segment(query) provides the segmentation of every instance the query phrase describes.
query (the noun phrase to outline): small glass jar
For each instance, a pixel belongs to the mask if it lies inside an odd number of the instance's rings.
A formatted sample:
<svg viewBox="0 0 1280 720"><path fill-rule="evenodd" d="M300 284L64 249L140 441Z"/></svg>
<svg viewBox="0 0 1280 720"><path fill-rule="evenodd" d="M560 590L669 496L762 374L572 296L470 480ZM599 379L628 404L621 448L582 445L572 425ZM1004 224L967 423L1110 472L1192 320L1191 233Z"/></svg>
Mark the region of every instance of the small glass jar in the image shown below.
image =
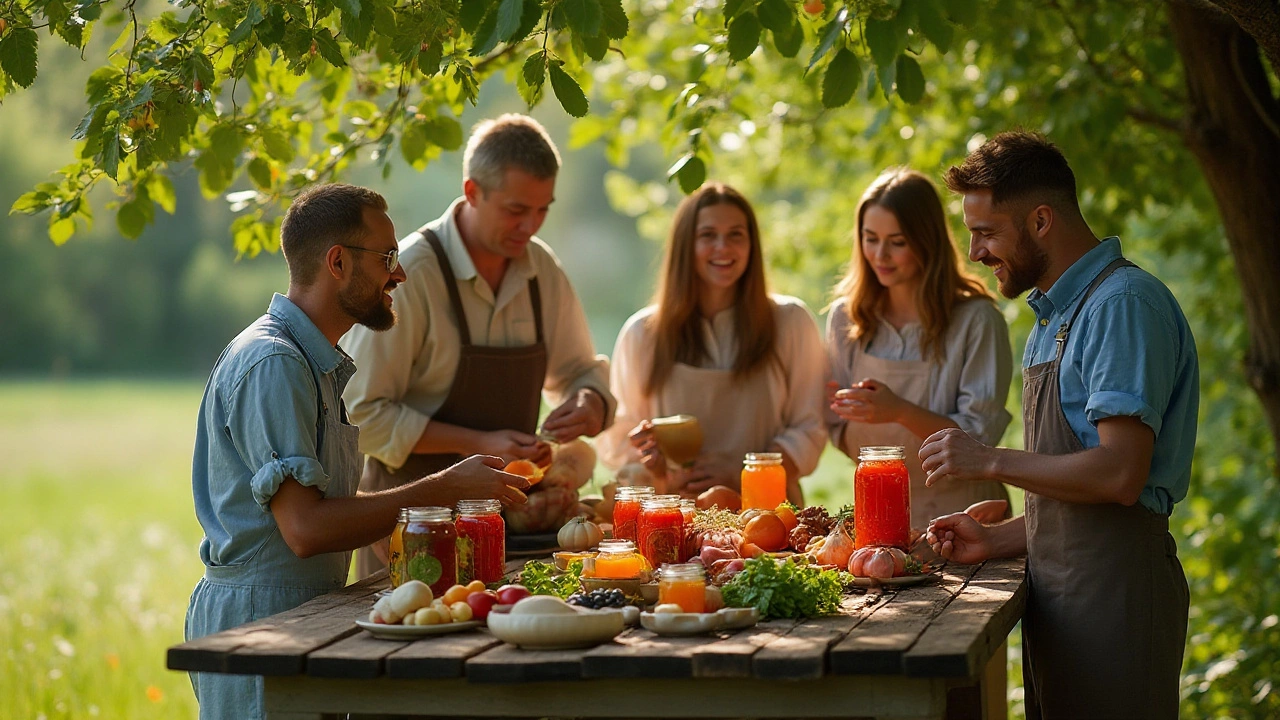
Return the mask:
<svg viewBox="0 0 1280 720"><path fill-rule="evenodd" d="M614 529L613 533L615 538L637 542L636 524L643 500L655 496L655 488L647 486L617 487L613 512Z"/></svg>
<svg viewBox="0 0 1280 720"><path fill-rule="evenodd" d="M681 499L679 504L683 519L684 524L687 526L693 522L696 512L696 501L692 499Z"/></svg>
<svg viewBox="0 0 1280 720"><path fill-rule="evenodd" d="M701 613L706 611L705 602L705 570L700 563L681 563L677 564L663 564L659 580L659 604L678 604L685 613Z"/></svg>
<svg viewBox="0 0 1280 720"><path fill-rule="evenodd" d="M505 523L501 515L501 504L497 499L461 500L457 503L458 516L455 522L458 535L458 583L464 584L477 579L486 584L497 582L503 578L505 561Z"/></svg>
<svg viewBox="0 0 1280 720"><path fill-rule="evenodd" d="M854 480L854 510L855 546L859 548L870 546L892 546L905 550L909 549L911 508L910 503L910 482L905 460L905 448L901 446L868 446L860 448Z"/></svg>
<svg viewBox="0 0 1280 720"><path fill-rule="evenodd" d="M390 559L392 585L396 587L410 580L419 580L429 585L437 597L457 582L457 534L451 510L445 507L415 507L402 509L398 523L392 535Z"/></svg>
<svg viewBox="0 0 1280 720"><path fill-rule="evenodd" d="M593 567L590 577L613 579L629 579L639 577L649 568L644 558L637 552L635 543L629 540L618 540L604 540L599 543L599 549L593 560Z"/></svg>
<svg viewBox="0 0 1280 720"><path fill-rule="evenodd" d="M679 504L680 498L676 495L656 495L643 501L640 513L636 523L636 531L640 552L653 567L658 567L665 563L679 563L683 542L683 517Z"/></svg>
<svg viewBox="0 0 1280 720"><path fill-rule="evenodd" d="M744 465L741 476L742 509L756 508L771 510L786 501L787 479L785 470L782 465L782 453L746 453L744 460Z"/></svg>

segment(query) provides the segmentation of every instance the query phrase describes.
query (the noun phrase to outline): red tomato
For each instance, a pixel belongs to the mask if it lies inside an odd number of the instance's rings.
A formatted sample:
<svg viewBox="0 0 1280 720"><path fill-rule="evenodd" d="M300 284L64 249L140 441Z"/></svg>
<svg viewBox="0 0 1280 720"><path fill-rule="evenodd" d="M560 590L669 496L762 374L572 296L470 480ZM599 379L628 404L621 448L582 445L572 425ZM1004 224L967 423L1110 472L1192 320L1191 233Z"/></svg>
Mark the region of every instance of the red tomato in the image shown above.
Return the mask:
<svg viewBox="0 0 1280 720"><path fill-rule="evenodd" d="M465 602L471 607L473 615L473 619L480 621L484 621L494 605L498 603L498 595L492 591L478 592L472 593L466 597Z"/></svg>
<svg viewBox="0 0 1280 720"><path fill-rule="evenodd" d="M514 584L516 585L505 585L499 588L497 592L498 604L511 605L522 599L531 595L527 588L522 585Z"/></svg>

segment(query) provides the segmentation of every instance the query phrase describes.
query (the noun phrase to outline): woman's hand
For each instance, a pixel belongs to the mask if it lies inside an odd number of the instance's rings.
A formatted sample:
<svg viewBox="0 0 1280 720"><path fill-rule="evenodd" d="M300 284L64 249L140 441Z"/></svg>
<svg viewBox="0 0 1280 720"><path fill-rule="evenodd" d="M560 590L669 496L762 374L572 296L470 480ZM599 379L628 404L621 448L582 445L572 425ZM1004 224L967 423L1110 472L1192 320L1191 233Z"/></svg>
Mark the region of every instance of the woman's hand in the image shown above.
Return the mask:
<svg viewBox="0 0 1280 720"><path fill-rule="evenodd" d="M713 454L702 454L690 467L678 469L674 474L675 478L668 492L680 492L698 494L716 485L723 485L737 490L740 486L741 462L725 455Z"/></svg>
<svg viewBox="0 0 1280 720"><path fill-rule="evenodd" d="M629 432L629 438L631 445L640 453L640 462L658 479L666 476L666 460L658 446L653 430L653 423L649 420L644 420Z"/></svg>
<svg viewBox="0 0 1280 720"><path fill-rule="evenodd" d="M909 404L882 382L874 379L865 379L851 387L830 392L831 383L828 384L831 409L841 418L850 421L875 424L900 422L905 406Z"/></svg>

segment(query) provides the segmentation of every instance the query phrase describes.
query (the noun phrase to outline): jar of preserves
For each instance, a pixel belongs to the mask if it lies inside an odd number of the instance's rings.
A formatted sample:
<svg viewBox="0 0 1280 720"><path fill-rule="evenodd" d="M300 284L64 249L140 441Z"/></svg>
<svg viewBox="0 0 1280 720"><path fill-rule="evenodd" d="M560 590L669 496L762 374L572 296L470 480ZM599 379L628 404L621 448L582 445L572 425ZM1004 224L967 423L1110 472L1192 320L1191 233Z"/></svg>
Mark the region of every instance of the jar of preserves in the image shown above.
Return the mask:
<svg viewBox="0 0 1280 720"><path fill-rule="evenodd" d="M680 508L685 526L689 526L693 522L696 512L696 501L692 499L682 498L680 501Z"/></svg>
<svg viewBox="0 0 1280 720"><path fill-rule="evenodd" d="M644 558L637 552L635 543L629 540L615 540L601 540L598 553L594 557L591 577L614 579L629 579L641 576L649 567Z"/></svg>
<svg viewBox="0 0 1280 720"><path fill-rule="evenodd" d="M679 605L685 613L705 613L705 569L700 563L679 563L677 564L664 564L661 569L659 581L659 604L673 603Z"/></svg>
<svg viewBox="0 0 1280 720"><path fill-rule="evenodd" d="M501 504L497 499L461 500L457 503L458 516L455 522L458 539L458 583L464 584L477 579L486 584L497 582L503 578L505 561L505 523L501 515Z"/></svg>
<svg viewBox="0 0 1280 720"><path fill-rule="evenodd" d="M855 546L859 548L870 546L890 546L908 550L910 535L910 482L905 460L905 448L901 446L868 446L860 448L854 483L854 510Z"/></svg>
<svg viewBox="0 0 1280 720"><path fill-rule="evenodd" d="M617 487L613 512L614 530L614 538L637 542L636 524L643 500L655 496L655 488L647 486Z"/></svg>
<svg viewBox="0 0 1280 720"><path fill-rule="evenodd" d="M771 510L786 501L787 479L785 470L782 466L782 453L746 453L744 461L744 465L741 476L742 509L755 508Z"/></svg>
<svg viewBox="0 0 1280 720"><path fill-rule="evenodd" d="M398 523L392 534L389 560L392 585L396 587L410 580L419 580L429 585L433 593L438 596L457 582L457 535L450 508L434 507L402 508Z"/></svg>
<svg viewBox="0 0 1280 720"><path fill-rule="evenodd" d="M679 563L683 543L683 517L679 504L679 495L656 495L643 501L636 525L636 530L640 552L652 567L658 567L665 563Z"/></svg>

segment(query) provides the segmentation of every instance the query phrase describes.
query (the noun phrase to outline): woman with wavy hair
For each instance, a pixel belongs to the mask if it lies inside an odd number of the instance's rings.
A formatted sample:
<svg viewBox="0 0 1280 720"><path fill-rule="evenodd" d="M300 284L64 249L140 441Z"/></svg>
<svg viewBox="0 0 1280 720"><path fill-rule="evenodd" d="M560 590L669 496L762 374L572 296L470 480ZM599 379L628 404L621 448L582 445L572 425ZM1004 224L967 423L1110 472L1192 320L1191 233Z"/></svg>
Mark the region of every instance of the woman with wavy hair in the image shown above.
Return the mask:
<svg viewBox="0 0 1280 720"><path fill-rule="evenodd" d="M904 445L911 482L913 527L924 528L930 519L987 500L1008 500L1001 483L943 483L927 489L917 453L923 439L940 429L957 426L988 446L999 442L1012 417L1004 408L1013 371L1007 324L986 287L959 264L936 187L924 174L904 168L892 168L881 174L864 193L857 209L855 247L846 275L838 282L828 318L826 340L831 377L828 383L828 424L833 444L855 460L860 446ZM989 511L995 507L1002 516L1008 506L985 506Z"/></svg>
<svg viewBox="0 0 1280 720"><path fill-rule="evenodd" d="M666 484L667 491L693 495L718 484L737 489L745 452L781 452L787 475L787 498L795 503L802 502L799 478L813 471L824 446L823 407L824 357L817 326L802 300L767 292L758 223L752 207L742 195L727 185L710 182L683 200L675 214L654 302L628 319L617 340L611 368L611 388L619 402L615 424L596 440L605 464L616 467L638 459ZM687 468L670 471L654 440L650 419L677 414L696 416L705 435L701 455Z"/></svg>

